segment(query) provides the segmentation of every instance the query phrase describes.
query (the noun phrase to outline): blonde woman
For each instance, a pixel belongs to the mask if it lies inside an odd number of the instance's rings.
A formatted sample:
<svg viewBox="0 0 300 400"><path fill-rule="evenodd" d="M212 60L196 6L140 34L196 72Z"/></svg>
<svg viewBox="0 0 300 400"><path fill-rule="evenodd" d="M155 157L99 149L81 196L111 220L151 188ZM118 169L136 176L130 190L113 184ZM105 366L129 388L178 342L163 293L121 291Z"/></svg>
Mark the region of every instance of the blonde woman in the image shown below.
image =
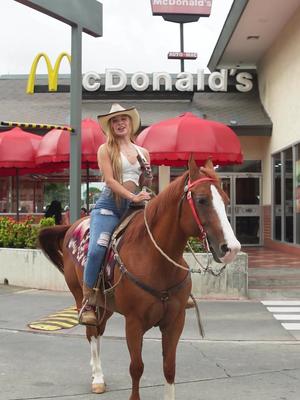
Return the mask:
<svg viewBox="0 0 300 400"><path fill-rule="evenodd" d="M88 299L91 295L103 262L111 234L128 208L130 203L139 203L150 198L149 193L138 190L142 185L150 186L152 178L149 153L146 149L135 145L134 138L140 126L140 117L135 107L125 109L118 104L113 104L108 114L98 116L99 123L107 138L106 143L100 146L97 156L99 167L105 180L105 185L97 202L91 213L90 230L90 239L86 265L84 271L83 294L83 307L80 312L80 323L86 325L96 325L97 320L93 307L88 305Z"/></svg>

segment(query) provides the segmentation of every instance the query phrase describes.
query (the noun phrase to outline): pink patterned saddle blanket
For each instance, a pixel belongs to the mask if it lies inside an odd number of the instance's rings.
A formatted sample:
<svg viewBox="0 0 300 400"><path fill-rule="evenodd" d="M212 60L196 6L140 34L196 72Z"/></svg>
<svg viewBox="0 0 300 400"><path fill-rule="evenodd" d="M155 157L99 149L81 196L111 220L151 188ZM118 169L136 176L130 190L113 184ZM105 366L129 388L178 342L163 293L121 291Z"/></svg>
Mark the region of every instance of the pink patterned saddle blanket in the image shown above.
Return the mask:
<svg viewBox="0 0 300 400"><path fill-rule="evenodd" d="M83 270L85 266L87 258L88 248L90 236L90 219L89 217L82 220L77 226L74 230L72 237L70 239L67 247L76 265ZM106 282L109 283L113 281L114 271L114 267L116 262L113 256L113 251L109 245L108 250L104 264L105 264L104 273Z"/></svg>
<svg viewBox="0 0 300 400"><path fill-rule="evenodd" d="M75 262L80 268L84 269L84 266L86 263L88 249L90 234L90 218L85 218L82 222L78 224L73 233L73 236L71 237L67 246Z"/></svg>

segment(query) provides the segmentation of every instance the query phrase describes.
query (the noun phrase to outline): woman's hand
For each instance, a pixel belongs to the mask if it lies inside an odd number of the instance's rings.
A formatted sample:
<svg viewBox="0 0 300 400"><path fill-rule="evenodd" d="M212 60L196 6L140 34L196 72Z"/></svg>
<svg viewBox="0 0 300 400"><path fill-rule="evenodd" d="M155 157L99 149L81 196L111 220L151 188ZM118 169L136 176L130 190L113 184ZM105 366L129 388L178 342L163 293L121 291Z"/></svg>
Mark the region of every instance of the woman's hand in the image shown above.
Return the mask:
<svg viewBox="0 0 300 400"><path fill-rule="evenodd" d="M145 191L142 191L137 194L133 194L131 198L131 201L134 203L138 203L146 200L150 200L151 198L150 194L149 193Z"/></svg>

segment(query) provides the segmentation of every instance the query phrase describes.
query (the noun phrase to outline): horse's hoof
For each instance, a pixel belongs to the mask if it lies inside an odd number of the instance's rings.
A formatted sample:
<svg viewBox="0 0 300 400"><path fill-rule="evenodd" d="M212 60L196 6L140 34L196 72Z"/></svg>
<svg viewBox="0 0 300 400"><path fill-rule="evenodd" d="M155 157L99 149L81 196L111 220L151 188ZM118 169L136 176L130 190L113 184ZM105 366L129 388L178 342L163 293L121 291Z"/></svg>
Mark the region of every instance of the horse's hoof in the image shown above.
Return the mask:
<svg viewBox="0 0 300 400"><path fill-rule="evenodd" d="M100 394L105 392L106 388L105 383L99 383L97 384L92 384L92 393Z"/></svg>

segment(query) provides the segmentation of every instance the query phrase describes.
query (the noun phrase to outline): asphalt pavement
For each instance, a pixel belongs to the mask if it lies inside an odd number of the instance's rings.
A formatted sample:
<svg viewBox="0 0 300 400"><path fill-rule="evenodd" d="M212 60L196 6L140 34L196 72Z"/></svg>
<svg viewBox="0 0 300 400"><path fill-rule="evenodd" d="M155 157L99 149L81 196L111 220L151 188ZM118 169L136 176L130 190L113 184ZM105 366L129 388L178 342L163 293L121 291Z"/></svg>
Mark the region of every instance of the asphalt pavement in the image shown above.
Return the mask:
<svg viewBox="0 0 300 400"><path fill-rule="evenodd" d="M204 340L200 338L194 309L188 310L185 327L177 351L176 399L211 400L221 399L242 400L298 400L300 391L300 331L284 325L266 305L259 301L209 301L199 300L199 304L206 336ZM51 332L37 331L29 328L27 324L73 305L74 301L70 293L16 288L0 285L0 400L67 399L95 399L98 395L104 400L129 399L130 393L129 357L124 336L124 321L122 316L115 314L109 322L102 343L102 364L107 385L107 393L100 395L90 394L91 370L89 365L90 347L85 338L85 328L78 325L72 328ZM141 400L163 399L163 380L160 335L158 328L154 328L145 335L143 350L145 369L141 383ZM297 304L284 303L281 307L294 308L295 313L289 312L284 314L297 315Z"/></svg>

